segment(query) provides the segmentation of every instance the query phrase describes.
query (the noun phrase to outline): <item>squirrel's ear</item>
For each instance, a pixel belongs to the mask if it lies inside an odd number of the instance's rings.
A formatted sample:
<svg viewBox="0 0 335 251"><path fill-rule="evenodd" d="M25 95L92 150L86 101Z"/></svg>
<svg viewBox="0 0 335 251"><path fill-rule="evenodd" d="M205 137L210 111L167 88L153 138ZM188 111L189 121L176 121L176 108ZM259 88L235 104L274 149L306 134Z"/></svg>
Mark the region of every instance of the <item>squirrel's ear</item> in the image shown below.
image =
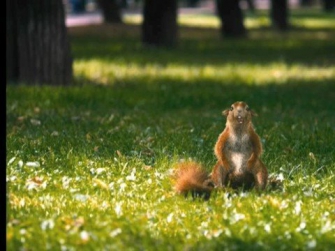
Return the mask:
<svg viewBox="0 0 335 251"><path fill-rule="evenodd" d="M225 109L227 110L222 111L222 115L227 116L228 116L229 112L229 109Z"/></svg>

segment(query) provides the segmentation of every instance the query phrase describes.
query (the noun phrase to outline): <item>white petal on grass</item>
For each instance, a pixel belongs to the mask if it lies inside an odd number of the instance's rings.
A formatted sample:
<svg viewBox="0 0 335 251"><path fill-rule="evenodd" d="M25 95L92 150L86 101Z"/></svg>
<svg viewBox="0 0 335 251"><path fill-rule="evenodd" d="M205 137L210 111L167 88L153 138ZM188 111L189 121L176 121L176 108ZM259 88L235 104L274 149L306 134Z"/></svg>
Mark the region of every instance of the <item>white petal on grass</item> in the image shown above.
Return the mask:
<svg viewBox="0 0 335 251"><path fill-rule="evenodd" d="M155 177L156 177L160 179L164 178L163 177L163 175L157 171L154 173Z"/></svg>
<svg viewBox="0 0 335 251"><path fill-rule="evenodd" d="M105 172L107 170L104 168L97 168L95 172L98 176L99 175Z"/></svg>
<svg viewBox="0 0 335 251"><path fill-rule="evenodd" d="M19 160L18 165L19 169L20 168L24 165L24 162L21 160Z"/></svg>
<svg viewBox="0 0 335 251"><path fill-rule="evenodd" d="M68 176L63 176L62 179L62 185L64 189L68 189L69 187L70 181L71 183L72 178L66 177Z"/></svg>
<svg viewBox="0 0 335 251"><path fill-rule="evenodd" d="M231 218L232 222L235 223L241 220L245 219L245 215L244 214L236 213L232 215Z"/></svg>
<svg viewBox="0 0 335 251"><path fill-rule="evenodd" d="M27 232L27 230L23 228L24 229L20 229L19 233L22 235L25 235Z"/></svg>
<svg viewBox="0 0 335 251"><path fill-rule="evenodd" d="M126 183L122 183L121 185L120 183L120 192L123 192L127 186L127 184Z"/></svg>
<svg viewBox="0 0 335 251"><path fill-rule="evenodd" d="M136 179L136 169L134 168L131 173L131 174L126 177L126 180L131 181L135 181Z"/></svg>
<svg viewBox="0 0 335 251"><path fill-rule="evenodd" d="M301 222L299 226L296 228L296 232L299 232L303 230L303 228L304 230L306 226L306 222Z"/></svg>
<svg viewBox="0 0 335 251"><path fill-rule="evenodd" d="M226 227L224 231L225 233L225 234L227 237L231 237L232 235L231 231L227 228Z"/></svg>
<svg viewBox="0 0 335 251"><path fill-rule="evenodd" d="M301 201L297 201L295 205L294 212L297 216L298 215L301 213L301 206L302 202Z"/></svg>
<svg viewBox="0 0 335 251"><path fill-rule="evenodd" d="M114 212L118 215L116 216L121 216L123 214L122 211L122 205L123 203L122 202L118 202L118 204L117 202L114 209L116 211Z"/></svg>
<svg viewBox="0 0 335 251"><path fill-rule="evenodd" d="M89 196L88 195L80 194L74 194L73 196L75 200L81 201L82 202L86 202L88 200Z"/></svg>
<svg viewBox="0 0 335 251"><path fill-rule="evenodd" d="M310 197L313 196L314 192L313 194L313 190L310 186L308 189L308 190L303 192L306 197Z"/></svg>
<svg viewBox="0 0 335 251"><path fill-rule="evenodd" d="M113 190L114 188L114 182L110 182L112 183L108 183L110 184L108 185L110 190Z"/></svg>
<svg viewBox="0 0 335 251"><path fill-rule="evenodd" d="M122 229L120 228L118 228L110 232L109 236L111 237L115 237L121 233L122 233Z"/></svg>
<svg viewBox="0 0 335 251"><path fill-rule="evenodd" d="M15 176L10 176L8 177L7 175L6 181L9 182L7 181L14 182L17 178L17 176L13 175Z"/></svg>
<svg viewBox="0 0 335 251"><path fill-rule="evenodd" d="M41 125L41 121L40 120L32 119L30 121L32 125L38 126Z"/></svg>
<svg viewBox="0 0 335 251"><path fill-rule="evenodd" d="M264 230L268 233L272 232L271 231L271 225L270 224L266 224L264 227Z"/></svg>
<svg viewBox="0 0 335 251"><path fill-rule="evenodd" d="M44 231L48 229L53 229L55 225L54 221L52 220L54 219L48 219L43 221L42 221L41 225L41 229Z"/></svg>
<svg viewBox="0 0 335 251"><path fill-rule="evenodd" d="M21 200L20 198L19 205L20 207L24 207L25 205L25 200L23 197Z"/></svg>
<svg viewBox="0 0 335 251"><path fill-rule="evenodd" d="M89 241L90 237L88 232L84 230L80 232L80 236L81 240L85 242Z"/></svg>
<svg viewBox="0 0 335 251"><path fill-rule="evenodd" d="M281 173L277 176L277 180L282 181L284 181L284 177L283 173Z"/></svg>
<svg viewBox="0 0 335 251"><path fill-rule="evenodd" d="M55 136L53 137L59 136L59 132L57 131L53 131L51 134L51 136Z"/></svg>
<svg viewBox="0 0 335 251"><path fill-rule="evenodd" d="M175 214L171 213L167 216L167 221L169 224L172 220L173 218L173 215Z"/></svg>
<svg viewBox="0 0 335 251"><path fill-rule="evenodd" d="M322 226L321 231L322 234L329 232L333 230L335 230L335 226L332 224L330 220L327 220L325 224Z"/></svg>
<svg viewBox="0 0 335 251"><path fill-rule="evenodd" d="M220 236L223 231L224 230L220 229L218 230L214 230L213 232L213 236L216 238Z"/></svg>
<svg viewBox="0 0 335 251"><path fill-rule="evenodd" d="M40 163L36 161L32 162L26 162L26 166L29 167L40 167Z"/></svg>
<svg viewBox="0 0 335 251"><path fill-rule="evenodd" d="M283 209L287 208L289 206L287 200L283 200L280 204L280 208Z"/></svg>
<svg viewBox="0 0 335 251"><path fill-rule="evenodd" d="M26 184L26 189L30 191L36 189L40 186L38 183L31 181L27 181Z"/></svg>
<svg viewBox="0 0 335 251"><path fill-rule="evenodd" d="M309 240L307 243L307 248L310 249L315 249L317 245L317 243L315 239L311 239L313 240Z"/></svg>
<svg viewBox="0 0 335 251"><path fill-rule="evenodd" d="M12 157L8 162L7 165L9 165L13 163L15 161L16 157Z"/></svg>

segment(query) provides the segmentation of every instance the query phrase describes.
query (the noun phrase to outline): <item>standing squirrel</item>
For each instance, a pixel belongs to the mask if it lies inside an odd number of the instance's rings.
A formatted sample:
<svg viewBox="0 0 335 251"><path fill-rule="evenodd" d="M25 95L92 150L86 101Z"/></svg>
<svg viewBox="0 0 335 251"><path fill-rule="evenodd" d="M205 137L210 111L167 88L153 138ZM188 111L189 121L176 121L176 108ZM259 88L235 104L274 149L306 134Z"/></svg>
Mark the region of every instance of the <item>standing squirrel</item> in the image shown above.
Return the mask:
<svg viewBox="0 0 335 251"><path fill-rule="evenodd" d="M250 189L254 187L258 190L264 190L267 184L268 178L268 174L267 169L260 159L262 151L262 145L259 137L255 131L252 122L252 117L258 115L253 111L249 107L245 102L235 102L230 109L223 110L223 115L227 117L225 129L219 136L214 148L214 152L217 158L217 162L209 176L199 164L192 162L186 162L178 164L174 176L176 192L186 195L190 192L193 197L202 196L207 200L210 196L211 191L215 188L230 187L233 189L243 188L241 189Z"/></svg>

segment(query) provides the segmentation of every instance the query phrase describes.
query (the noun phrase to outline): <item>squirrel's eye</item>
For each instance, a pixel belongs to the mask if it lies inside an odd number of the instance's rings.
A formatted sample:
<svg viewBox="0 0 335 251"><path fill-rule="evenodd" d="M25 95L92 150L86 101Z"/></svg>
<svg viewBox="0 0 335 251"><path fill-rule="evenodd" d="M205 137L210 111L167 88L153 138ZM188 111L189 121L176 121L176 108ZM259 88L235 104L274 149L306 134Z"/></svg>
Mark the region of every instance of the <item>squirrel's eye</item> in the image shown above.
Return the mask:
<svg viewBox="0 0 335 251"><path fill-rule="evenodd" d="M235 108L232 107L234 106L230 107L230 111L231 111Z"/></svg>
<svg viewBox="0 0 335 251"><path fill-rule="evenodd" d="M247 106L246 109L248 111L251 109Z"/></svg>

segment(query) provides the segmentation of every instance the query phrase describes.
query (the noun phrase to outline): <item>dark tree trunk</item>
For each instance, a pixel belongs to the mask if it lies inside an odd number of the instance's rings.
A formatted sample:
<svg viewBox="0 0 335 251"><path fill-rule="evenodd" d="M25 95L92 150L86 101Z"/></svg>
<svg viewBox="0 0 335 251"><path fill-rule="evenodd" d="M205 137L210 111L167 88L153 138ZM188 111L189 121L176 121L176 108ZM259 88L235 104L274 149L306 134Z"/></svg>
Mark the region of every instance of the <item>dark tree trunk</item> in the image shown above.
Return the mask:
<svg viewBox="0 0 335 251"><path fill-rule="evenodd" d="M16 33L17 25L17 21L14 17L16 16L16 13L15 2L11 0L6 0L6 80L9 81L18 81L19 74L18 63L18 48L17 31Z"/></svg>
<svg viewBox="0 0 335 251"><path fill-rule="evenodd" d="M246 0L248 7L249 10L253 12L255 11L255 7L254 0Z"/></svg>
<svg viewBox="0 0 335 251"><path fill-rule="evenodd" d="M288 19L288 7L287 0L271 0L271 7L270 14L273 27L275 27L275 28L283 31L288 29L289 28Z"/></svg>
<svg viewBox="0 0 335 251"><path fill-rule="evenodd" d="M323 0L323 7L324 11L329 12L333 11L335 8L335 0Z"/></svg>
<svg viewBox="0 0 335 251"><path fill-rule="evenodd" d="M105 24L106 23L122 23L121 11L121 7L116 0L97 0L97 2L102 12Z"/></svg>
<svg viewBox="0 0 335 251"><path fill-rule="evenodd" d="M145 0L143 12L144 20L142 24L142 41L145 45L156 46L163 46L172 47L176 45L177 41L178 26L177 23L177 0Z"/></svg>
<svg viewBox="0 0 335 251"><path fill-rule="evenodd" d="M299 2L300 6L304 7L307 6L311 6L313 3L313 1L311 0L300 0Z"/></svg>
<svg viewBox="0 0 335 251"><path fill-rule="evenodd" d="M216 4L217 14L220 19L221 23L221 32L224 37L242 37L246 35L246 30L244 26L243 19L243 14L241 9L239 5L239 1L237 0L216 0Z"/></svg>
<svg viewBox="0 0 335 251"><path fill-rule="evenodd" d="M70 46L65 25L64 11L64 7L61 0L26 0L22 1L16 0L6 0L7 9L6 23L6 43L7 47L6 60L6 64L7 68L6 73L7 81L17 81L29 84L40 84L67 85L71 83L72 75L72 59L70 53Z"/></svg>

